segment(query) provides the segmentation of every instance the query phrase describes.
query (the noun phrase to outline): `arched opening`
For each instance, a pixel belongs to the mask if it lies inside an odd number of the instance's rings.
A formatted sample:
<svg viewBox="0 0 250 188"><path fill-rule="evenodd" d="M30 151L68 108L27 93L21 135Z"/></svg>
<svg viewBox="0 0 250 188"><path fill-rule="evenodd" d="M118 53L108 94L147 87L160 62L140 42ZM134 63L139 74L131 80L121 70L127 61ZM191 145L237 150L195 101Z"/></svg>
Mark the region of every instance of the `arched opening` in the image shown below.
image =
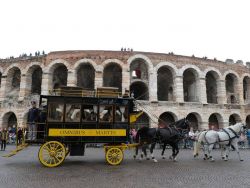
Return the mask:
<svg viewBox="0 0 250 188"><path fill-rule="evenodd" d="M41 67L35 67L37 68L33 71L32 76L31 92L31 94L41 94L41 90L42 78L42 71Z"/></svg>
<svg viewBox="0 0 250 188"><path fill-rule="evenodd" d="M115 87L119 88L120 93L122 90L122 69L118 64L114 63L110 63L104 68L103 79L103 86L106 87Z"/></svg>
<svg viewBox="0 0 250 188"><path fill-rule="evenodd" d="M21 72L19 68L15 67L14 67L10 69L7 75L6 91L4 92L6 92L6 96L17 96L19 95L21 79Z"/></svg>
<svg viewBox="0 0 250 188"><path fill-rule="evenodd" d="M249 102L250 100L250 78L247 76L245 76L243 80L243 97L245 102Z"/></svg>
<svg viewBox="0 0 250 188"><path fill-rule="evenodd" d="M229 126L236 124L236 123L241 122L241 119L239 115L237 114L231 114L229 117Z"/></svg>
<svg viewBox="0 0 250 188"><path fill-rule="evenodd" d="M195 131L199 129L199 122L200 116L198 114L194 113L189 113L191 114L188 114L186 118L187 118L187 119L190 123L190 127L193 127L194 132Z"/></svg>
<svg viewBox="0 0 250 188"><path fill-rule="evenodd" d="M219 128L223 128L223 122L222 117L221 115L217 113L212 113L214 114L211 114L208 120L209 124L209 129L213 129L218 130Z"/></svg>
<svg viewBox="0 0 250 188"><path fill-rule="evenodd" d="M230 73L228 75L227 73L226 80L226 86L227 102L230 103L238 103L237 99L236 95L237 97L236 91L237 93L237 82L238 84L237 78L234 74Z"/></svg>
<svg viewBox="0 0 250 188"><path fill-rule="evenodd" d="M170 125L170 124L175 122L176 120L176 119L173 113L169 112L166 112L162 113L159 117L159 118L158 122L164 124L166 126Z"/></svg>
<svg viewBox="0 0 250 188"><path fill-rule="evenodd" d="M67 86L67 83L68 71L66 66L62 64L57 64L57 65L54 70L53 73L53 89L57 89L63 86Z"/></svg>
<svg viewBox="0 0 250 188"><path fill-rule="evenodd" d="M138 58L140 59L135 59L130 65L130 80L132 81L138 79L145 81L148 81L148 68L146 62L145 64L145 60Z"/></svg>
<svg viewBox="0 0 250 188"><path fill-rule="evenodd" d="M189 68L190 69L186 69L183 74L183 83L184 97L184 101L189 102L198 102L199 100L197 89L198 89L198 76L197 72L193 69Z"/></svg>
<svg viewBox="0 0 250 188"><path fill-rule="evenodd" d="M140 100L149 100L149 94L147 85L143 82L139 81L137 82L135 82L131 84L130 89L131 97L132 95L135 99Z"/></svg>
<svg viewBox="0 0 250 188"><path fill-rule="evenodd" d="M3 117L3 124L5 127L6 128L16 128L17 124L17 118L15 114L16 113L10 112L6 113Z"/></svg>
<svg viewBox="0 0 250 188"><path fill-rule="evenodd" d="M158 100L161 101L173 101L174 99L173 89L174 85L173 76L172 71L166 66L164 66L160 68L157 73L157 92Z"/></svg>
<svg viewBox="0 0 250 188"><path fill-rule="evenodd" d="M218 88L217 83L219 77L217 73L213 71L209 71L206 75L206 87L207 99L207 103L218 103L217 98L218 91L217 88Z"/></svg>
<svg viewBox="0 0 250 188"><path fill-rule="evenodd" d="M137 131L139 128L146 127L150 127L150 119L148 115L146 115L148 114L144 112L137 120L135 123L131 124L131 128L135 128Z"/></svg>
<svg viewBox="0 0 250 188"><path fill-rule="evenodd" d="M80 65L80 66L77 71L77 86L81 87L85 89L94 89L95 70L94 69L92 65L88 64L84 64Z"/></svg>
<svg viewBox="0 0 250 188"><path fill-rule="evenodd" d="M246 118L246 124L248 129L250 129L250 116L249 114Z"/></svg>

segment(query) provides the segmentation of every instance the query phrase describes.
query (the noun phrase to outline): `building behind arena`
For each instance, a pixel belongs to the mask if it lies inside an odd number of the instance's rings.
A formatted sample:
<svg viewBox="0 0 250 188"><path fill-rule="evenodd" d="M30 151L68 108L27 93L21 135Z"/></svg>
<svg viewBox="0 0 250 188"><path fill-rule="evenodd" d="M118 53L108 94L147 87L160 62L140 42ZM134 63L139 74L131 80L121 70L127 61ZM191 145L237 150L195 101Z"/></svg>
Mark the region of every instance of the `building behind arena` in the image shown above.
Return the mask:
<svg viewBox="0 0 250 188"><path fill-rule="evenodd" d="M147 110L150 114L144 113L138 121L137 126L147 125L152 127L157 126L156 116L168 123L187 117L195 129L207 129L212 125L221 128L239 121L246 122L250 127L250 62L244 65L242 61L227 60L224 62L212 59L182 56L171 53L167 54L129 51L62 51L58 52L54 52L44 55L6 59L0 59L0 74L1 78L0 99L0 127L6 127L16 125L26 127L28 109L30 108L30 101L35 100L38 104L40 94L48 94L51 89L63 86L78 86L89 89L94 89L98 87L107 86L118 87L122 93L128 88L131 93Z"/></svg>

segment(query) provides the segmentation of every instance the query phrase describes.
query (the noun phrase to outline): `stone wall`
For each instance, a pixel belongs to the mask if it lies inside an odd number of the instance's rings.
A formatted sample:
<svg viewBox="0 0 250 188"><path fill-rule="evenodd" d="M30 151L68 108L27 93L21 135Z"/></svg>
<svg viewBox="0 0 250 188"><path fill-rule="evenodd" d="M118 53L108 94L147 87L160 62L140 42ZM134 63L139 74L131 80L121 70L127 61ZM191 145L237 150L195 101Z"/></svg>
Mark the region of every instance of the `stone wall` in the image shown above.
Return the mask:
<svg viewBox="0 0 250 188"><path fill-rule="evenodd" d="M115 65L121 68L121 89L123 93L125 89L132 88L135 95L143 94L147 95L142 102L149 111L150 126L157 126L158 120L151 114L153 113L158 117L166 111L176 120L186 117L191 114L195 116L197 120L198 129L208 129L209 119L212 114L216 115L219 127L228 126L230 114L238 121L245 121L250 112L249 107L250 82L246 82L243 89L243 82L244 78L248 80L250 76L249 68L245 66L240 62L234 63L231 61L224 62L205 58L189 57L171 54L151 53L146 52L110 51L63 51L61 52L53 52L42 56L0 60L1 83L0 94L0 127L4 127L8 126L8 119L11 113L15 114L17 118L17 124L21 126L26 126L27 113L32 100L39 101L39 95L32 93L32 83L41 83L38 81L32 81L32 74L38 69L42 70L41 86L41 94L47 95L51 89L55 86L55 73L59 66L67 72L67 86L76 86L79 81L79 68L89 64L93 69L93 79L89 74L87 79L83 78L85 84L90 79L94 80L94 88L100 87L108 83L112 83L102 79L120 78L119 75L104 77L106 70L114 70L109 68L105 69L111 65ZM15 70L20 70L21 74L19 90L13 90L11 87ZM157 82L158 73L163 68L168 69L166 79L161 78L161 84L166 84L166 86L158 87L159 82ZM235 91L233 92L227 90L226 83L226 78L228 74L232 75ZM208 103L207 96L211 92L206 86L215 85L215 94L211 96L217 99L212 103ZM161 87L169 90L163 92L167 97L161 96L160 99L166 101L158 101ZM192 79L183 75L188 71L188 75L194 75ZM214 79L207 78L208 72L213 78ZM208 81L214 80L214 83L207 84ZM140 92L140 88L143 88L143 92ZM84 77L83 71L80 75ZM191 83L186 86L182 84ZM244 96L244 92L249 94ZM118 74L114 71L113 74Z"/></svg>

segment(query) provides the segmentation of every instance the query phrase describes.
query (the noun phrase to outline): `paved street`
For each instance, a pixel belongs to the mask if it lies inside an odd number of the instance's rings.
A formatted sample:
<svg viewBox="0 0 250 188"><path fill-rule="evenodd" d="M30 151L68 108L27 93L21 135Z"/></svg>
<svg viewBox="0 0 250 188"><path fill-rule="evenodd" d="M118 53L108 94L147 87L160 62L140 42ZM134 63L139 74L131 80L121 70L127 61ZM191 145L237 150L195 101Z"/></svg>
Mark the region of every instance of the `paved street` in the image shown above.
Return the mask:
<svg viewBox="0 0 250 188"><path fill-rule="evenodd" d="M119 166L111 166L106 164L104 157L103 149L99 148L86 148L86 156L82 157L68 157L60 167L54 168L47 168L42 166L39 162L37 156L38 150L38 146L31 146L12 158L0 158L0 188L12 188L21 187L29 188L33 187L38 188L48 188L53 187L57 188L94 187L106 187L110 188L115 187L191 187L246 187L250 187L250 150L240 150L245 161L239 163L236 153L232 152L230 156L231 161L225 162L221 160L219 151L215 151L214 156L217 160L213 163L200 159L192 159L192 150L181 150L178 163L167 160L159 159L158 164L151 161L144 161L140 162L132 159L132 150L125 152L125 161ZM160 151L156 149L156 156L159 156ZM8 150L13 149L13 146L9 146ZM167 149L167 156L171 151ZM0 151L1 156L4 152Z"/></svg>

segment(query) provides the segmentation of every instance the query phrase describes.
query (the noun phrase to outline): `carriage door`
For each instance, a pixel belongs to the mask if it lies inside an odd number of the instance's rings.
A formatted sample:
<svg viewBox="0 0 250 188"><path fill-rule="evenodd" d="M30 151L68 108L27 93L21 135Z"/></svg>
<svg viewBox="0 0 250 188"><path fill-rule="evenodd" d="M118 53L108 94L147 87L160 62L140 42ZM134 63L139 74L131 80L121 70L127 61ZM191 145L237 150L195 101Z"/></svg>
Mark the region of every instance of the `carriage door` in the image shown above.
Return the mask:
<svg viewBox="0 0 250 188"><path fill-rule="evenodd" d="M80 119L81 115L81 98L69 98L65 99L65 119L64 128L67 129L80 129L81 127ZM81 137L79 136L74 136L76 137L69 136L71 137L65 137L65 141L74 143L75 141L76 143L81 141Z"/></svg>

